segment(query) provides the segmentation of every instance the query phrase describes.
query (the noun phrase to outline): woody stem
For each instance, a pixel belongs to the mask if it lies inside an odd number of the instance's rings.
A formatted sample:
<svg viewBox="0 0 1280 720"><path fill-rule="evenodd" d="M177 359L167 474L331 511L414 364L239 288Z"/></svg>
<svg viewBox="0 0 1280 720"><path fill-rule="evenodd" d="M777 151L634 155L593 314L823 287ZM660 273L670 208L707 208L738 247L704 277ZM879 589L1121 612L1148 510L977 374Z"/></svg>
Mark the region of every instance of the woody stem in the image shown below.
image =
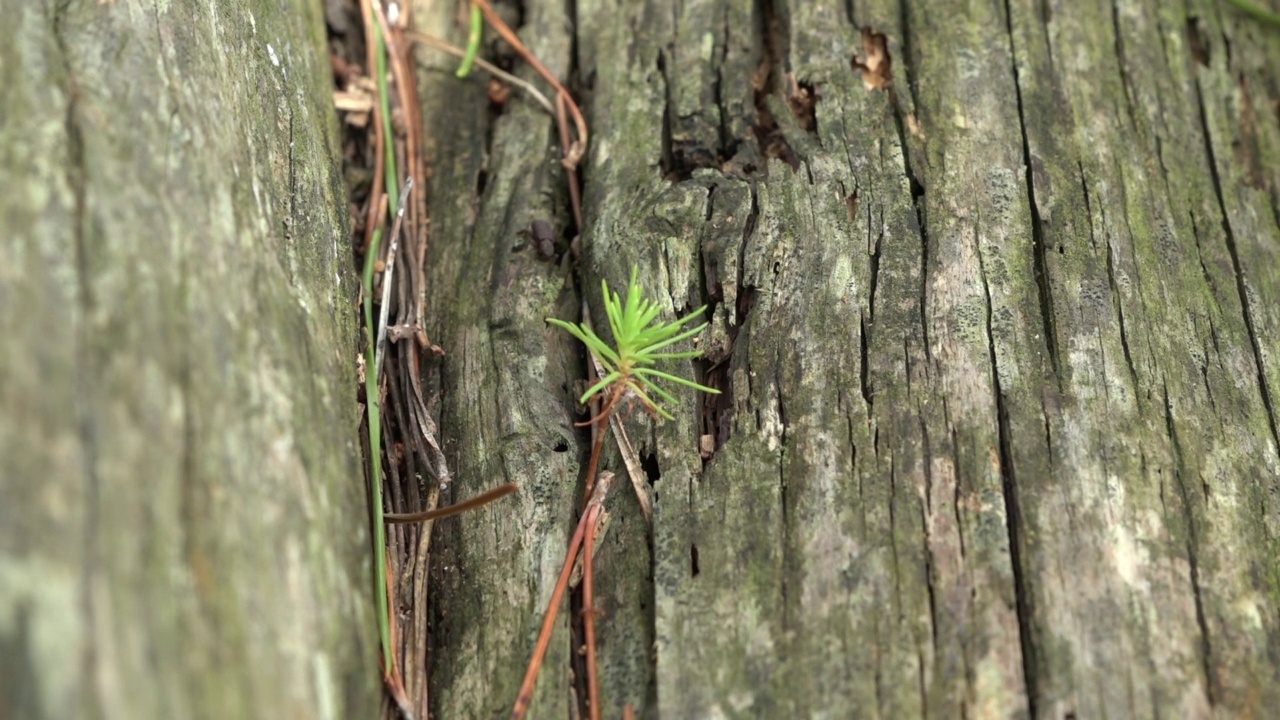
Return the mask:
<svg viewBox="0 0 1280 720"><path fill-rule="evenodd" d="M604 439L608 431L610 418L613 409L620 398L624 387L619 383L611 389L604 403L593 424L594 437L592 449L587 468L584 495L584 507L591 497L593 491Z"/></svg>

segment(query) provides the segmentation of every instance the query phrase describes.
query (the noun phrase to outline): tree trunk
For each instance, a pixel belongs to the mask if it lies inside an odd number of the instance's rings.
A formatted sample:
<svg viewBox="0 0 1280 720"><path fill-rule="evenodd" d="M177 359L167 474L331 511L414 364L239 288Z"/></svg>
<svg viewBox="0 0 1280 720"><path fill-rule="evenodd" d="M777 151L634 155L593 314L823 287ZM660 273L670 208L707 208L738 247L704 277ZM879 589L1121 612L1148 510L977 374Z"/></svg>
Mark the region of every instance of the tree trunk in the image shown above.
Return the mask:
<svg viewBox="0 0 1280 720"><path fill-rule="evenodd" d="M714 324L700 340L708 359L667 368L725 390L712 401L684 390L677 420L655 426L637 411L628 424L656 495L651 545L634 497L619 490L597 575L606 718L631 702L643 717L1268 717L1280 703L1280 463L1274 407L1280 387L1280 84L1280 45L1273 30L1214 0L939 2L579 2L524 5L522 37L556 74L579 78L592 138L584 170L585 217L579 278L540 260L519 232L538 216L569 227L553 122L517 93L491 122L480 80L456 81L452 62L424 54L424 102L435 172L431 188L433 300L441 345L442 418L464 497L504 479L522 484L522 500L442 523L433 691L440 717L488 717L511 704L564 549L588 440L570 426L582 351L542 319L575 317L578 290L601 319L599 279L622 286L634 264L671 319L707 302ZM570 700L569 637L563 627L542 676L535 717L561 717ZM433 34L460 36L455 9L423 6L416 17ZM714 454L699 456L699 437L713 437Z"/></svg>
<svg viewBox="0 0 1280 720"><path fill-rule="evenodd" d="M366 716L377 706L376 633L370 608L368 516L356 445L354 285L320 5L309 0L243 3L0 0L0 222L10 236L0 249L0 718L341 718Z"/></svg>

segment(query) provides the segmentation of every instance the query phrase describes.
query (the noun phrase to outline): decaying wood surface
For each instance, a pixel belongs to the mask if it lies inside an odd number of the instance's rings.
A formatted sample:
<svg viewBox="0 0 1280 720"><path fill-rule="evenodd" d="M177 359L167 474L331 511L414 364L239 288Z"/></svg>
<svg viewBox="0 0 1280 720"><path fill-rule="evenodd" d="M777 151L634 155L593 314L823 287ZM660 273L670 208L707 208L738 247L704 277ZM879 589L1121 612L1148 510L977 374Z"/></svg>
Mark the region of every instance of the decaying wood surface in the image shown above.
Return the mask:
<svg viewBox="0 0 1280 720"><path fill-rule="evenodd" d="M492 717L510 706L570 529L587 438L570 427L581 352L541 323L544 316L573 317L582 290L600 318L599 279L623 285L633 263L673 317L709 302L714 326L700 339L708 359L668 368L725 390L717 401L685 393L677 420L654 427L638 413L628 423L656 494L652 545L634 500L619 492L597 575L606 718L631 702L643 717L1034 717L1038 718L1269 717L1280 704L1280 478L1275 407L1280 391L1280 37L1218 1L1009 2L578 2L524 5L522 37L555 72L578 79L593 137L586 162L581 277L541 260L520 233L536 217L569 226L553 122L517 93L494 120L478 79L456 81L452 62L423 54L424 105L432 159L432 303L439 321L441 414L463 497L504 480L522 484L521 499L440 525L432 688L440 717ZM567 631L543 671L536 717L562 717L572 698ZM416 17L432 34L458 36L462 6L423 7ZM710 457L699 455L700 437L714 438Z"/></svg>
<svg viewBox="0 0 1280 720"><path fill-rule="evenodd" d="M8 235L0 248L0 716L10 718L366 718L379 701L366 497L357 451L355 292L320 5L313 2L34 2L2 0L0 12L0 224Z"/></svg>
<svg viewBox="0 0 1280 720"><path fill-rule="evenodd" d="M544 323L546 316L572 317L578 306L569 274L540 258L538 244L525 233L538 218L562 227L568 222L564 178L553 149L558 146L555 127L538 106L515 99L496 126L489 123L485 79L478 73L464 83L454 77L457 60L419 49L423 79L421 90L427 152L434 173L428 195L431 228L427 309L430 336L447 354L437 366L443 390L438 418L455 481L450 490L455 499L471 496L508 480L519 483L520 493L476 512L438 523L433 537L431 604L436 617L430 631L431 703L436 717L497 717L510 711L573 527L581 459L568 390L583 368L571 341ZM552 71L563 76L569 69L569 25L562 9L534 6L526 10L527 43ZM537 717L567 716L570 688L568 617L562 616L536 699ZM413 12L418 28L434 36L449 36L458 8L442 3L419 3Z"/></svg>

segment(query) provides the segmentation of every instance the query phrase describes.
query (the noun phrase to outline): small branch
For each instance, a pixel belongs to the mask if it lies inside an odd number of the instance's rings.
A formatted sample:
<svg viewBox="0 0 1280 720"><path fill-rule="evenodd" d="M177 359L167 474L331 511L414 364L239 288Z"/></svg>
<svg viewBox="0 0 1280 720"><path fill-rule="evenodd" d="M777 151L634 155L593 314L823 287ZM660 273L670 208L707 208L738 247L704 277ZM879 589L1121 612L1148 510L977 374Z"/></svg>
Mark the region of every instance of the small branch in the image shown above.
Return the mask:
<svg viewBox="0 0 1280 720"><path fill-rule="evenodd" d="M590 504L592 498L604 437L606 433L606 425L604 421L611 415L614 408L625 390L624 386L618 385L611 389L609 394L605 399L598 415L587 423L595 428L595 434L592 449L587 468L584 493L584 508Z"/></svg>
<svg viewBox="0 0 1280 720"><path fill-rule="evenodd" d="M480 7L486 18L504 40L550 84L565 100L573 117L578 137L561 163L568 169L576 169L585 151L588 140L587 126L579 108L568 92L551 72L535 57L497 13L487 0L471 0Z"/></svg>
<svg viewBox="0 0 1280 720"><path fill-rule="evenodd" d="M597 523L613 479L613 473L603 472L572 537L561 573L554 588L533 653L511 714L511 720L523 720L532 701L537 677L550 642L555 620L572 572L579 549L585 538L587 529Z"/></svg>
<svg viewBox="0 0 1280 720"><path fill-rule="evenodd" d="M583 228L583 216L581 198L581 189L576 166L570 167L566 166L567 176L572 210L574 215L576 232L580 235ZM565 96L561 94L556 97L556 115L562 147L562 152L567 158L573 147L565 114Z"/></svg>
<svg viewBox="0 0 1280 720"><path fill-rule="evenodd" d="M518 486L514 483L507 483L462 502L454 504L444 508L436 508L414 513L384 513L384 521L388 523L409 523L435 520L459 514L483 506L518 490Z"/></svg>
<svg viewBox="0 0 1280 720"><path fill-rule="evenodd" d="M583 546L584 565L583 570L583 606L584 636L586 647L586 665L588 692L588 711L590 720L600 720L600 699L595 637L595 615L593 581L593 553L596 522L592 520L587 526ZM601 435L605 431L601 428Z"/></svg>
<svg viewBox="0 0 1280 720"><path fill-rule="evenodd" d="M609 419L609 426L613 431L621 453L627 473L648 526L652 529L652 503L647 490L647 482L642 466L628 437L622 419L611 413ZM597 377L604 377L606 373L598 358L592 353L588 353L591 360ZM584 299L582 312L584 326L591 327L591 319L589 307Z"/></svg>
<svg viewBox="0 0 1280 720"><path fill-rule="evenodd" d="M475 65L485 71L523 90L549 114L555 116L555 110L549 99L530 83L509 73L477 56L475 60ZM461 58L467 56L465 51L440 39L412 29L405 29L404 34L411 40L431 47L447 54Z"/></svg>

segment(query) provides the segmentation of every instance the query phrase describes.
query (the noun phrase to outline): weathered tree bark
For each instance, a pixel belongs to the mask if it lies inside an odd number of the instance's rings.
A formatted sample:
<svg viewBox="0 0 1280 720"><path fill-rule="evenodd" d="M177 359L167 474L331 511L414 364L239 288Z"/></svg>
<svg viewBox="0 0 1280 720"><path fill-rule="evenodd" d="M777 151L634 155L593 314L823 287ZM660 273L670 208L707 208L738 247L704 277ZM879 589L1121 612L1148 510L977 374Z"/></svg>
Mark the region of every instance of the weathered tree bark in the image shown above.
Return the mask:
<svg viewBox="0 0 1280 720"><path fill-rule="evenodd" d="M354 290L320 5L310 2L0 1L0 223L9 237L0 246L0 667L0 716L16 718L339 718L367 716L377 706L376 633L371 612L367 505L358 463L354 363Z"/></svg>
<svg viewBox="0 0 1280 720"><path fill-rule="evenodd" d="M542 318L574 316L573 288L584 289L599 319L599 278L621 285L633 264L673 317L708 302L715 322L701 341L709 360L669 368L719 385L726 394L705 406L688 391L677 420L655 427L635 416L628 427L646 459L656 498L652 546L632 498L619 491L598 576L607 718L631 702L647 717L1268 717L1280 703L1280 476L1275 405L1280 389L1280 45L1273 31L1212 0L917 2L578 2L569 18L563 4L525 3L522 36L555 72L580 78L593 137L584 170L586 207L581 283L522 246L519 230L540 215L568 224L551 122L517 94L492 124L479 85L430 70L422 75L433 158L431 266L445 401L442 416L465 495L506 478L523 484L522 501L442 524L443 574L432 686L441 717L483 717L510 705L567 538L586 438L570 429L573 383L584 367ZM569 698L568 636L562 633L542 677L537 717L560 717ZM458 37L456 9L420 5L430 32ZM715 436L713 457L699 457L699 436Z"/></svg>

